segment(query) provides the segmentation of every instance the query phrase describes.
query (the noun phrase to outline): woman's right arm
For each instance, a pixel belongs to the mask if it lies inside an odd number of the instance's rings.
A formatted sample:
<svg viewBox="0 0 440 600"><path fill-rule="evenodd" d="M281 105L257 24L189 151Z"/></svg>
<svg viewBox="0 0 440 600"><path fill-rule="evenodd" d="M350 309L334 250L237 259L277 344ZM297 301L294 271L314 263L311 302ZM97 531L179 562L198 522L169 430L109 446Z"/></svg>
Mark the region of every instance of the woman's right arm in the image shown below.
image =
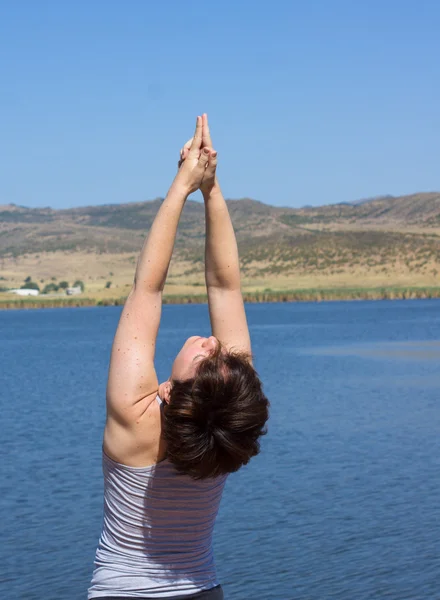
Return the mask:
<svg viewBox="0 0 440 600"><path fill-rule="evenodd" d="M179 219L187 197L200 186L208 159L207 153L201 153L202 133L202 119L198 116L196 130L188 157L176 176L170 189L155 218L138 259L134 283L121 314L112 349L107 389L107 407L109 420L129 425L146 415L146 410L155 399L158 387L158 383L153 363L157 336L161 314L162 294L173 250Z"/></svg>
<svg viewBox="0 0 440 600"><path fill-rule="evenodd" d="M205 276L207 288L210 318L213 335L227 348L245 352L251 355L251 345L241 288L240 277L239 256L235 234L229 212L215 174L216 160L210 160L201 188L204 199L206 223L205 258ZM203 146L212 147L206 114L203 118ZM211 155L216 159L216 153L211 151Z"/></svg>

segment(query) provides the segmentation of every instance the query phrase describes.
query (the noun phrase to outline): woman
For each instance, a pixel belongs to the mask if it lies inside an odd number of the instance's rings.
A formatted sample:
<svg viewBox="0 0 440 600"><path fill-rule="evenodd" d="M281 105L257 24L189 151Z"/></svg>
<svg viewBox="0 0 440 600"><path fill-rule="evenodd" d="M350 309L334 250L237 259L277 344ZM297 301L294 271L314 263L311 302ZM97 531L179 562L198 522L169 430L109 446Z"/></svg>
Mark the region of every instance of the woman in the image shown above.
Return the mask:
<svg viewBox="0 0 440 600"><path fill-rule="evenodd" d="M240 286L239 260L235 236L227 208L216 178L217 153L212 149L207 116L198 117L194 138L182 148L178 173L156 217L139 257L133 286L123 309L112 348L107 391L107 416L103 446L104 498L104 522L88 598L180 598L206 600L220 600L224 595L216 578L212 549L212 533L226 476L248 462L259 450L258 438L263 433L268 414L268 403L252 365L250 341ZM187 196L200 188L204 197L206 217L206 277L212 333L210 337L191 336L185 343L173 363L170 378L159 386L153 363L160 318L162 294L171 257L180 216Z"/></svg>

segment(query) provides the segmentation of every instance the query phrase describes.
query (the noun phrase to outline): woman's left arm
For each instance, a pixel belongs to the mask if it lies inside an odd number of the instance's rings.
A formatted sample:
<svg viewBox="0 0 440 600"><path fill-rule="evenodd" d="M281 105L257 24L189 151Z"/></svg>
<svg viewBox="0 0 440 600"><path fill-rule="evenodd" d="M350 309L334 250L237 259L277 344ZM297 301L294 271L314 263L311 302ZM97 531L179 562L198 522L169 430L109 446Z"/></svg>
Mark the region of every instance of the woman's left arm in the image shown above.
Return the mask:
<svg viewBox="0 0 440 600"><path fill-rule="evenodd" d="M107 417L115 419L122 425L129 425L141 417L155 398L158 388L158 382L154 366L154 355L161 314L162 294L173 250L179 219L187 197L200 186L209 156L201 152L202 136L202 119L198 117L194 139L188 158L182 165L170 189L157 214L141 252L137 265L134 283L124 306L113 343L107 387Z"/></svg>

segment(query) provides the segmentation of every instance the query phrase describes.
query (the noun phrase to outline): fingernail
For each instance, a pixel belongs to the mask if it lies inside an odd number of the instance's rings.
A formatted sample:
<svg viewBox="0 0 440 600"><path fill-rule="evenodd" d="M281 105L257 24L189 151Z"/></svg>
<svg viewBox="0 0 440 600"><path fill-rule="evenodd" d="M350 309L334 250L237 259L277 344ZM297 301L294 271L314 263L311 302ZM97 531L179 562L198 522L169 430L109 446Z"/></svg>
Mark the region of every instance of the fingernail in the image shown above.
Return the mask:
<svg viewBox="0 0 440 600"><path fill-rule="evenodd" d="M203 150L203 151L205 154L209 154L209 149L205 147Z"/></svg>
<svg viewBox="0 0 440 600"><path fill-rule="evenodd" d="M214 157L214 159L217 155L217 151L213 151L212 153L212 157Z"/></svg>

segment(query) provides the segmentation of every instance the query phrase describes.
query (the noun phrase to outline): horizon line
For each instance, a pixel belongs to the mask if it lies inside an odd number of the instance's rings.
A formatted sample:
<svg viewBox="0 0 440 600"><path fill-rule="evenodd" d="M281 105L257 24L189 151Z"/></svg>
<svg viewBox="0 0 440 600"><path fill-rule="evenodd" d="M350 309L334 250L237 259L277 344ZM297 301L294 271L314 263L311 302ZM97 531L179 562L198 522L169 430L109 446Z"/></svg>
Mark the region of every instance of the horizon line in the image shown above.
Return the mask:
<svg viewBox="0 0 440 600"><path fill-rule="evenodd" d="M353 205L370 202L377 200L390 199L405 198L418 195L440 194L440 191L434 190L425 191L419 191L397 195L391 194L379 194L374 196L364 197L349 201L332 202L325 204L316 204L318 205L307 204L299 206L276 205L253 198L249 196L243 196L239 198L225 198L225 200L234 202L247 200L275 208L282 208L286 209L299 210L307 208L320 208L326 206ZM49 205L33 207L14 203L0 204L0 210L9 207L20 208L30 210L45 210L62 211L109 206L121 206L139 204L153 203L159 201L163 202L166 197L158 196L156 198L145 200L133 200L125 202L113 203L88 204L59 208L55 208ZM186 201L203 205L203 201L190 197Z"/></svg>

